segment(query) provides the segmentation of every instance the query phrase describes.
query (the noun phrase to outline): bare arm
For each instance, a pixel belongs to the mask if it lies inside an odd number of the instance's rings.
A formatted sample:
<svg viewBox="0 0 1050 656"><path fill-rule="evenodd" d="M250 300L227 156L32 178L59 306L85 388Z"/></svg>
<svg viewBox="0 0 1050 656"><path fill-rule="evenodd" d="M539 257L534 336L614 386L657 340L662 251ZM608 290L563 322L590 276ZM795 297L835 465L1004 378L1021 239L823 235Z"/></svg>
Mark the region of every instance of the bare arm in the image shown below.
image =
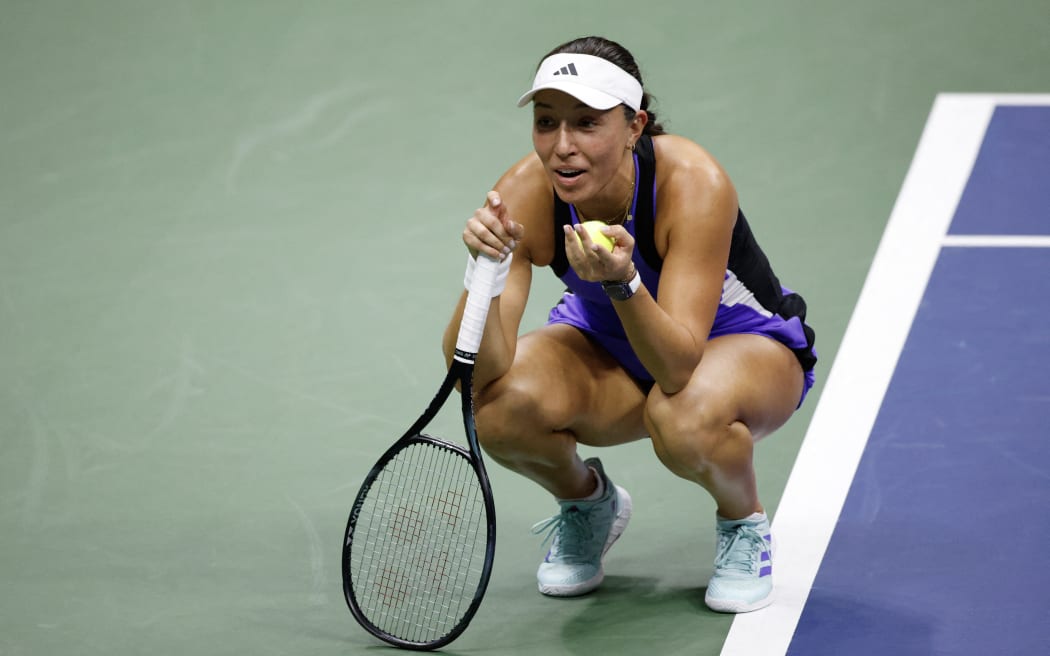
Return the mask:
<svg viewBox="0 0 1050 656"><path fill-rule="evenodd" d="M535 224L543 218L544 197L549 206L549 195L531 157L526 157L501 178L487 196L485 204L468 220L463 232L463 242L473 258L481 251L493 258L513 254L505 288L502 294L492 300L474 374L476 388L480 389L505 374L509 370L515 356L518 332L531 286L535 241L543 231ZM451 361L466 299L464 291L445 330L442 344L447 363Z"/></svg>

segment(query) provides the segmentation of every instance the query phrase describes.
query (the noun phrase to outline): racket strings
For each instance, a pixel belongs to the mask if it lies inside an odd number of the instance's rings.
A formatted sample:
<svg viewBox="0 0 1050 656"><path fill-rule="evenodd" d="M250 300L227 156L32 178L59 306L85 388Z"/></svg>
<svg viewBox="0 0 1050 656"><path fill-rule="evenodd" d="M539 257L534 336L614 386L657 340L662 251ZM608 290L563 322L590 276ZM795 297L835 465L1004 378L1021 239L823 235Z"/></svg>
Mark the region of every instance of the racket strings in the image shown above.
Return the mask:
<svg viewBox="0 0 1050 656"><path fill-rule="evenodd" d="M476 475L469 461L461 453L426 442L416 442L403 449L387 464L372 485L361 508L353 534L350 555L351 577L358 606L376 627L399 638L416 642L430 642L452 631L470 608L484 568L487 537L484 498Z"/></svg>

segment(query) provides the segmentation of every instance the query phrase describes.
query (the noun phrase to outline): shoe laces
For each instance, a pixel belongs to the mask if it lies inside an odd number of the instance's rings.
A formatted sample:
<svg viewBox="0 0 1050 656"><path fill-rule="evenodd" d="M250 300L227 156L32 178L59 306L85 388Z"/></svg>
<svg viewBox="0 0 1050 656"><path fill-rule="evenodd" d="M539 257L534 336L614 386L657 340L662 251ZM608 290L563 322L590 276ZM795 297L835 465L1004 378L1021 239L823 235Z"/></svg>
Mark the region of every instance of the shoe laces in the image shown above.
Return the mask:
<svg viewBox="0 0 1050 656"><path fill-rule="evenodd" d="M715 564L715 569L739 571L746 573L754 573L758 566L756 554L768 548L768 544L760 533L754 528L747 526L739 526L730 531L719 530L719 546Z"/></svg>
<svg viewBox="0 0 1050 656"><path fill-rule="evenodd" d="M536 535L545 534L542 544L544 546L551 542L551 551L563 554L563 547L567 545L585 548L594 537L593 523L588 519L593 508L580 509L577 505L573 505L552 516L533 525L531 533ZM586 556L581 553L571 555Z"/></svg>

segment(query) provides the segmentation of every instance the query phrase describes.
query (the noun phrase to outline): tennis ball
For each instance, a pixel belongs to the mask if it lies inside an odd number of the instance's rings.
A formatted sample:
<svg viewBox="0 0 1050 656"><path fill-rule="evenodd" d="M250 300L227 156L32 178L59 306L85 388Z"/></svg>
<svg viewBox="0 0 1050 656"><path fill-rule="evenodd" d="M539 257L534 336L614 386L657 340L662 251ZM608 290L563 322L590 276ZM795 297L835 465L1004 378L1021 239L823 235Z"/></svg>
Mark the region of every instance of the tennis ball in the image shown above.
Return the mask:
<svg viewBox="0 0 1050 656"><path fill-rule="evenodd" d="M602 229L607 225L601 221L594 220L592 221L586 221L580 224L587 232L594 243L600 245L610 252L613 251L615 243L611 238L602 233ZM582 244L582 240L577 233L577 240Z"/></svg>

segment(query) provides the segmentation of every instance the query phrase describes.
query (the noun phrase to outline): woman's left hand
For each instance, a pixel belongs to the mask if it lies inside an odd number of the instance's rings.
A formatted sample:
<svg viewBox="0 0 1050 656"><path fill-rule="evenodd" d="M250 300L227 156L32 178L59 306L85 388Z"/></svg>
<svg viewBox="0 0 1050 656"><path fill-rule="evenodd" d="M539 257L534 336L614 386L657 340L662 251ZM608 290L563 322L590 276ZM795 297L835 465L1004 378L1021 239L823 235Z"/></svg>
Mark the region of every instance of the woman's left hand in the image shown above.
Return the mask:
<svg viewBox="0 0 1050 656"><path fill-rule="evenodd" d="M595 243L585 229L580 224L564 226L565 251L569 263L581 280L596 282L626 280L634 270L632 259L635 241L632 235L621 225L606 226L602 229L604 234L613 240L614 246L611 252L604 247Z"/></svg>

